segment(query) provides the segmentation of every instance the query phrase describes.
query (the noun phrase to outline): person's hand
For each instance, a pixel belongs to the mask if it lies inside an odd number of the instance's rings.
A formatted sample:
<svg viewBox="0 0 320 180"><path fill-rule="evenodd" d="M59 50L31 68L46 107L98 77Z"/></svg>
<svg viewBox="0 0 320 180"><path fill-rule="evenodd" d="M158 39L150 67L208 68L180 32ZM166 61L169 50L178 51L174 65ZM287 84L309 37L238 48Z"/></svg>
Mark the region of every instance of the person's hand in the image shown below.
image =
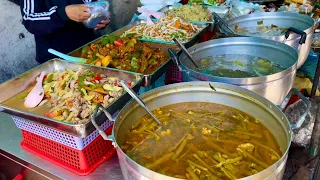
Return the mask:
<svg viewBox="0 0 320 180"><path fill-rule="evenodd" d="M75 5L70 5L66 6L65 10L67 15L69 18L70 19L77 22L83 22L89 18L91 16L90 11L90 10L87 5L83 4L73 4Z"/></svg>
<svg viewBox="0 0 320 180"><path fill-rule="evenodd" d="M97 24L95 28L96 30L99 29L106 27L110 22L110 18L106 18L108 19L103 20L98 24Z"/></svg>
<svg viewBox="0 0 320 180"><path fill-rule="evenodd" d="M98 24L97 24L95 28L96 30L99 29L106 27L110 22L111 20L112 19L108 18L103 20ZM111 14L111 13L109 10L109 18Z"/></svg>

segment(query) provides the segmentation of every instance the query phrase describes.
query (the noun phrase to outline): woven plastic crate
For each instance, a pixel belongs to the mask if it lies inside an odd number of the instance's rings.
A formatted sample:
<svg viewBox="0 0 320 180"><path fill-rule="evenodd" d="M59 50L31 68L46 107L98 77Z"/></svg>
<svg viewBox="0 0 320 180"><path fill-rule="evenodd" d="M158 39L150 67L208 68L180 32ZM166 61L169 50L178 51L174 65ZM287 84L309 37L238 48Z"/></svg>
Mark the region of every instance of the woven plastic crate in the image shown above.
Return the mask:
<svg viewBox="0 0 320 180"><path fill-rule="evenodd" d="M84 149L82 150L77 150L56 142L51 140L29 132L22 130L23 141L21 143L22 148L51 162L57 165L75 173L79 175L87 175L94 171L99 165L110 158L114 154L115 150L113 146L111 141L106 141L100 136L97 138ZM112 126L105 131L109 136L112 132Z"/></svg>
<svg viewBox="0 0 320 180"><path fill-rule="evenodd" d="M13 119L15 123L18 128L38 135L42 137L47 138L54 141L67 146L78 150L82 150L83 149L99 136L99 134L97 130L96 130L90 134L90 135L85 138L81 138L70 135L53 129L42 125L37 124L15 116L12 116ZM113 122L106 120L100 127L104 132L108 127L112 126Z"/></svg>

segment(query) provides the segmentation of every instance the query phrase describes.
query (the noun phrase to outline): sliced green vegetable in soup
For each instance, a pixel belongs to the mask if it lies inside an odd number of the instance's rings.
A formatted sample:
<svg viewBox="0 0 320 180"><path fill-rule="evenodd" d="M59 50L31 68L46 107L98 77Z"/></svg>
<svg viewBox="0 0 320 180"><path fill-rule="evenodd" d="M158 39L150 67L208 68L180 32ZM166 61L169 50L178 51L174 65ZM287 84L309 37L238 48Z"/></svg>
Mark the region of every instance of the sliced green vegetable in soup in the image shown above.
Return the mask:
<svg viewBox="0 0 320 180"><path fill-rule="evenodd" d="M255 118L239 110L226 106L218 104L202 102L188 102L186 103L179 103L166 106L153 111L154 115L164 124L160 127L150 116L144 116L136 121L128 131L124 142L121 148L128 156L141 165L156 172L169 176L184 179L206 180L231 179L236 179L241 178L255 174L267 168L280 159L282 155L278 142L269 130Z"/></svg>

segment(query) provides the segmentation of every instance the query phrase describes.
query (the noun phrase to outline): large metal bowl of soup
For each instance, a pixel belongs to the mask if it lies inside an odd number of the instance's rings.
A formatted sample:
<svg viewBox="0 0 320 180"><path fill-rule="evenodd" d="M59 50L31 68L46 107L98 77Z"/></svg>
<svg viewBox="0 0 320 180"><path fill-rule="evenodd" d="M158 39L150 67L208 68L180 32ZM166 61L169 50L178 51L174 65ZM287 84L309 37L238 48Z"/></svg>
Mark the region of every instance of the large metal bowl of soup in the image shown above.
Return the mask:
<svg viewBox="0 0 320 180"><path fill-rule="evenodd" d="M243 88L228 84L203 82L199 81L168 85L150 91L140 96L147 106L163 124L160 128L135 101L129 102L120 112L114 124L112 135L104 138L114 142L123 174L125 180L141 179L145 180L196 179L200 178L236 179L241 178L245 180L254 179L282 179L288 155L288 150L290 146L292 133L291 127L285 115L274 104L258 94ZM188 163L189 165L174 166L177 161ZM205 139L193 144L189 144L192 139ZM142 162L144 158L149 162ZM232 133L227 136L223 133ZM249 171L245 168L253 168ZM234 122L236 126L231 127Z"/></svg>
<svg viewBox="0 0 320 180"><path fill-rule="evenodd" d="M227 22L229 27L237 33L232 36L237 36L258 37L277 41L282 43L285 39L285 33L288 28L292 27L305 32L307 34L306 41L299 49L299 54L298 69L303 65L307 58L310 50L311 45L315 22L310 16L302 14L297 13L283 12L265 12L261 13L255 13L238 17L230 20ZM292 47L297 48L299 47L299 35L292 33L286 41L286 44Z"/></svg>
<svg viewBox="0 0 320 180"><path fill-rule="evenodd" d="M219 82L237 85L255 92L263 96L275 104L281 105L293 85L297 69L298 55L297 51L293 48L285 44L276 41L252 37L234 37L232 38L225 38L213 40L198 44L188 49L193 58L200 68L196 68L195 66L183 52L178 58L173 51L169 52L181 68L184 82L193 81L206 81Z"/></svg>

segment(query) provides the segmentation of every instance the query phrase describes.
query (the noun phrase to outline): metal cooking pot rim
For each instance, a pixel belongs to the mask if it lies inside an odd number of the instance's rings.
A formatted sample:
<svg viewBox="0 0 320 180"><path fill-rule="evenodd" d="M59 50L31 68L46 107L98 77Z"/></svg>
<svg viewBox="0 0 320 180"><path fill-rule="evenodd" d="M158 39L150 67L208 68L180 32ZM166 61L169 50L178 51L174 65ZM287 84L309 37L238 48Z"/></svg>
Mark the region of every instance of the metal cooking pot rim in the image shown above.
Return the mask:
<svg viewBox="0 0 320 180"><path fill-rule="evenodd" d="M278 46L287 51L290 56L295 56L296 61L294 64L283 71L273 74L265 76L258 77L238 78L222 77L210 75L204 75L221 82L226 82L231 83L235 85L240 85L244 84L246 85L259 84L262 82L267 82L274 81L280 79L288 74L293 71L297 69L298 58L298 54L296 50L290 46L279 42L267 39L256 37L231 37L229 38L225 38L212 40L195 45L188 49L191 54L193 54L201 50L209 48L213 48L216 46L238 44L256 44L267 45L271 48L276 48L273 46ZM180 63L182 67L188 70L186 71L190 71L195 74L199 74L203 75L205 74L196 71L189 68L181 62L181 58L187 58L183 53L179 58ZM200 48L199 46L205 46Z"/></svg>
<svg viewBox="0 0 320 180"><path fill-rule="evenodd" d="M180 83L168 85L156 88L141 95L140 94L140 98L144 100L144 98L151 96L155 94L165 93L167 91L173 90L178 88L182 86L191 86L189 87L198 86L205 86L206 83L209 87L209 83L213 85L217 89L222 89L237 92L240 97L240 95L245 96L253 101L254 101L264 104L268 108L273 110L271 111L279 111L275 114L281 115L281 119L290 125L290 123L287 118L282 111L278 109L275 105L265 98L251 91L241 87L229 84L224 83L210 82L184 82L185 83ZM291 145L292 133L291 128L288 133L289 133L288 141L288 145L286 149L280 159L272 165L260 172L253 175L242 178L239 180L246 180L253 176L258 176L263 173L272 169L274 165L285 160L287 154ZM145 170L153 171L148 169L141 165L140 165L129 157L126 153L124 153L117 142L115 133L115 129L113 127L111 138L109 136L109 140L112 140L114 145L122 152L127 159L131 160L131 162ZM120 112L115 121L114 127L116 127L117 122L122 123L120 119L121 112L126 110L126 107L134 100L131 100ZM133 101L137 106L129 110L131 111L124 116L128 116L132 110L138 107L137 102ZM179 179L172 177L161 174L165 177L172 179Z"/></svg>
<svg viewBox="0 0 320 180"><path fill-rule="evenodd" d="M229 26L235 24L239 23L243 21L257 20L263 18L263 19L274 18L276 19L280 17L283 19L294 19L295 17L299 17L299 19L309 24L309 27L302 30L304 31L308 34L312 32L313 31L313 27L315 23L314 19L307 15L302 14L298 13L288 12L263 12L259 13L256 13L240 16L232 19L227 22ZM248 35L247 38L248 36L252 37L256 37L265 38L267 37L271 39L276 39L284 37L284 35L276 36L252 36ZM237 34L237 36L246 37L246 36ZM292 39L287 39L290 40Z"/></svg>

